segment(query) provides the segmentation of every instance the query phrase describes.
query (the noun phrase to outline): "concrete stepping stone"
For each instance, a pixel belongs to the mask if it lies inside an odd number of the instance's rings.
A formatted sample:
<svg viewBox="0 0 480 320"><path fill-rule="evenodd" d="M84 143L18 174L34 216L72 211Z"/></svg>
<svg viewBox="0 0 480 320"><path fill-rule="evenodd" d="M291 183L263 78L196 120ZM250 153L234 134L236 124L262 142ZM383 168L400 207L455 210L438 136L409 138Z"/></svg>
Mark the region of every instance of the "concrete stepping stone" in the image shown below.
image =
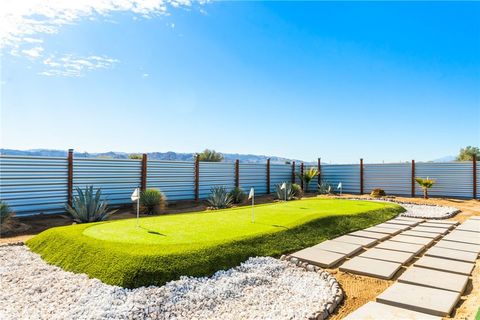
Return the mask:
<svg viewBox="0 0 480 320"><path fill-rule="evenodd" d="M465 231L473 232L478 233L480 234L480 225L475 225L464 223L456 228L456 230Z"/></svg>
<svg viewBox="0 0 480 320"><path fill-rule="evenodd" d="M412 236L428 238L436 240L443 236L441 235L443 234L439 234L427 232L417 231L411 230L407 230L400 233L401 235L405 235Z"/></svg>
<svg viewBox="0 0 480 320"><path fill-rule="evenodd" d="M395 236L390 239L392 241L402 242L407 243L411 243L423 245L427 247L431 245L434 241L434 239L422 237L408 236L410 235L405 235L401 234Z"/></svg>
<svg viewBox="0 0 480 320"><path fill-rule="evenodd" d="M476 220L474 221L480 221L480 216L473 216L471 217L466 221Z"/></svg>
<svg viewBox="0 0 480 320"><path fill-rule="evenodd" d="M440 228L443 229L452 229L454 227L453 225L445 224L432 223L428 222L424 222L424 223L419 224L419 226L424 227Z"/></svg>
<svg viewBox="0 0 480 320"><path fill-rule="evenodd" d="M454 226L459 224L460 223L456 221L444 220L435 220L431 219L433 220L427 220L424 222L431 223L447 225L451 225Z"/></svg>
<svg viewBox="0 0 480 320"><path fill-rule="evenodd" d="M371 301L361 307L352 313L351 313L342 319L347 320L374 320L378 319L387 320L400 320L398 319L407 320L440 320L443 318L435 316L410 310L389 305L381 303Z"/></svg>
<svg viewBox="0 0 480 320"><path fill-rule="evenodd" d="M423 268L413 266L405 271L398 279L399 282L435 288L457 292L462 294L465 289L469 279L470 278L466 275L453 274L449 272L434 270Z"/></svg>
<svg viewBox="0 0 480 320"><path fill-rule="evenodd" d="M407 221L401 220L393 219L388 221L385 223L394 224L395 224L407 226L415 226L419 224L419 222L411 221Z"/></svg>
<svg viewBox="0 0 480 320"><path fill-rule="evenodd" d="M376 298L377 302L383 303L415 311L443 317L449 315L460 298L460 293L440 289L402 283L395 283Z"/></svg>
<svg viewBox="0 0 480 320"><path fill-rule="evenodd" d="M426 219L419 218L405 217L401 216L394 219L398 220L411 221L417 222L421 223L419 222L424 222L425 220Z"/></svg>
<svg viewBox="0 0 480 320"><path fill-rule="evenodd" d="M347 261L340 267L340 271L348 272L383 279L391 279L395 274L401 267L401 264L392 262L373 259L365 258L358 256Z"/></svg>
<svg viewBox="0 0 480 320"><path fill-rule="evenodd" d="M422 251L425 247L424 245L407 243L399 242L388 240L386 241L381 243L376 246L375 247L375 248L382 249L398 251L414 253L412 254L416 255Z"/></svg>
<svg viewBox="0 0 480 320"><path fill-rule="evenodd" d="M409 252L405 252L390 250L380 249L375 247L370 249L359 255L361 257L380 260L393 262L402 264L405 264L411 260L416 255Z"/></svg>
<svg viewBox="0 0 480 320"><path fill-rule="evenodd" d="M390 235L394 235L400 233L402 230L387 228L380 227L377 226L371 227L363 230L365 231L382 233Z"/></svg>
<svg viewBox="0 0 480 320"><path fill-rule="evenodd" d="M478 255L476 253L458 250L438 247L431 247L424 255L429 256L442 258L466 262L470 262L475 263L476 260Z"/></svg>
<svg viewBox="0 0 480 320"><path fill-rule="evenodd" d="M435 270L444 271L458 274L469 275L472 271L475 265L475 264L446 259L428 256L424 256L418 260L414 264L414 266Z"/></svg>
<svg viewBox="0 0 480 320"><path fill-rule="evenodd" d="M329 240L323 242L312 247L313 248L319 249L327 251L334 252L342 254L345 254L346 256L350 256L362 250L362 246L360 245L348 243L340 242Z"/></svg>
<svg viewBox="0 0 480 320"><path fill-rule="evenodd" d="M319 266L323 268L330 268L346 258L346 255L338 253L327 251L310 247L291 254L291 256L295 257L303 261Z"/></svg>
<svg viewBox="0 0 480 320"><path fill-rule="evenodd" d="M332 241L336 241L341 242L356 244L366 247L370 247L378 242L376 239L359 237L355 236L345 235L332 239Z"/></svg>
<svg viewBox="0 0 480 320"><path fill-rule="evenodd" d="M423 227L420 225L411 229L411 230L416 231L427 232L439 234L446 234L448 231L448 229L439 228L431 227Z"/></svg>
<svg viewBox="0 0 480 320"><path fill-rule="evenodd" d="M409 226L394 224L385 222L375 226L383 228L399 230L401 231L406 230L410 228Z"/></svg>
<svg viewBox="0 0 480 320"><path fill-rule="evenodd" d="M464 231L460 231L454 230L449 234L444 237L445 240L455 241L460 242L473 244L480 245L480 236L474 233Z"/></svg>
<svg viewBox="0 0 480 320"><path fill-rule="evenodd" d="M390 237L390 235L382 233L373 232L361 230L353 232L352 232L347 235L361 237L366 238L370 238L382 241Z"/></svg>
<svg viewBox="0 0 480 320"><path fill-rule="evenodd" d="M450 249L465 251L476 253L477 255L480 254L480 245L458 242L445 240L441 239L434 247L440 247Z"/></svg>

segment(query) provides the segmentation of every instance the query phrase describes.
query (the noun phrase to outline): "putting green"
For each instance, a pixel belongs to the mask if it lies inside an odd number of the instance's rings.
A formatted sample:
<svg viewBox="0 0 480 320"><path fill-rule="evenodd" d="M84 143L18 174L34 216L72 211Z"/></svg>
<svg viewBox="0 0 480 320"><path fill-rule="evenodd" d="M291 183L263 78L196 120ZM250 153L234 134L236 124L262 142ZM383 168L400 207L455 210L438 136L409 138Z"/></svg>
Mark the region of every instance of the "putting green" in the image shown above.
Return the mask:
<svg viewBox="0 0 480 320"><path fill-rule="evenodd" d="M139 228L136 227L136 219L119 220L51 228L28 240L27 244L33 252L39 253L46 261L72 272L85 273L106 283L126 287L136 287L144 285L160 285L183 276L207 276L219 270L233 267L253 256L277 256L304 248L349 232L365 228L385 221L404 211L403 207L390 203L363 201L313 198L302 200L261 205L255 206L255 223L251 223L252 211L250 206L222 210L141 218Z"/></svg>

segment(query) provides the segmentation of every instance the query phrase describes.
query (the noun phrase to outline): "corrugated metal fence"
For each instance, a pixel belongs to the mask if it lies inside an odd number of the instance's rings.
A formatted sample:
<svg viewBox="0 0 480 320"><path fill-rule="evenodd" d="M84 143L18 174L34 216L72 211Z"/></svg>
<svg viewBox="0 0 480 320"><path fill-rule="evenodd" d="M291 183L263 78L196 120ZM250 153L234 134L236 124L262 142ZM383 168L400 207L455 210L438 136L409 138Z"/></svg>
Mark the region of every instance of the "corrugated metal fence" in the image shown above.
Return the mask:
<svg viewBox="0 0 480 320"><path fill-rule="evenodd" d="M238 177L235 163L222 163L202 162L198 163L198 182L195 178L196 162L191 162L146 160L146 173L142 169L142 160L93 159L75 158L72 163L73 169L72 184L74 188L89 185L102 188L105 197L112 205L129 204L132 190L141 185L143 173L147 184L143 187L161 189L170 201L195 199L197 189L199 199L207 199L213 186L223 186L230 190L238 183L246 192L253 186L257 194L267 194L267 185L270 184L270 192L274 194L276 185L285 181L292 181L292 164L270 164L270 180L268 181L268 164L238 163ZM8 203L18 215L45 213L62 213L68 198L68 159L62 158L7 156L0 156L0 199ZM408 163L397 163L393 164L363 164L363 179L360 174L360 164L335 165L329 164L321 164L321 179L335 187L342 181L343 192L356 194L360 193L363 182L363 193L370 193L373 188L383 188L387 194L411 196L412 192L412 165ZM433 196L472 198L474 177L472 162L452 162L448 163L416 163L414 176L434 178L437 182L429 192ZM314 178L309 185L309 191L316 191L318 179ZM422 190L415 185L415 196L421 196ZM304 170L318 166L311 164L304 166ZM301 171L298 163L295 167L295 172ZM480 176L480 169L477 165L477 176ZM477 187L476 196L480 198L480 193Z"/></svg>

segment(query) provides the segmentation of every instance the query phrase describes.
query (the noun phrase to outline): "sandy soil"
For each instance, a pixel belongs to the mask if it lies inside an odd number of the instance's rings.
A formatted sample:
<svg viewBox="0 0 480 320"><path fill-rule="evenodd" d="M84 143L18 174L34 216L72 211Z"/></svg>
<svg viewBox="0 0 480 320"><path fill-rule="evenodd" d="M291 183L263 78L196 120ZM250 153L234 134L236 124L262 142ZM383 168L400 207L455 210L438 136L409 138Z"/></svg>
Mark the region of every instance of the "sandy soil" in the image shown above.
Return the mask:
<svg viewBox="0 0 480 320"><path fill-rule="evenodd" d="M341 319L369 301L374 301L377 295L393 284L396 278L400 277L401 272L396 275L395 279L391 280L383 280L341 272L337 269L331 269L330 271L337 279L341 285L346 295L346 297L337 312L330 318L333 320ZM466 292L452 314L450 319L474 319L477 311L480 305L480 263L477 259L477 265L468 284ZM0 243L9 243L25 241L37 234L51 227L67 225L72 224L71 219L66 216L57 216L30 217L18 219L23 223L29 225L30 229L12 236L0 238ZM480 201L476 200L469 200L434 198L427 199L396 197L395 200L423 204L431 204L448 206L460 208L461 212L450 219L463 222L472 216L480 216ZM206 210L205 203L197 203L190 201L171 203L164 213L170 214L193 211L199 211ZM123 208L119 212L112 216L112 219L122 219L136 217L130 208ZM256 203L265 203L273 201L273 196L264 196L256 198ZM344 198L349 196L358 197L358 195L345 195L341 197ZM364 198L369 197L365 195Z"/></svg>

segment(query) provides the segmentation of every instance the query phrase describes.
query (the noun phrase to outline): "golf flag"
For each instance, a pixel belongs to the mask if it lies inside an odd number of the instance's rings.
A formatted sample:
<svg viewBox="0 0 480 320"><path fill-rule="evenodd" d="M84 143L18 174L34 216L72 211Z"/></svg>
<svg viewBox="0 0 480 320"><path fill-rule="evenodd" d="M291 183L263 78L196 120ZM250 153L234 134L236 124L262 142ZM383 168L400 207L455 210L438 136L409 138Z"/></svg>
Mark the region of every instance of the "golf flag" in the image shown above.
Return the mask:
<svg viewBox="0 0 480 320"><path fill-rule="evenodd" d="M134 192L132 193L131 198L132 201L136 201L139 200L140 195L140 191L139 188L135 188Z"/></svg>
<svg viewBox="0 0 480 320"><path fill-rule="evenodd" d="M248 197L248 199L252 199L254 196L254 189L253 186L250 190Z"/></svg>
<svg viewBox="0 0 480 320"><path fill-rule="evenodd" d="M342 182L340 182L337 187L337 189L341 189L342 187Z"/></svg>
<svg viewBox="0 0 480 320"><path fill-rule="evenodd" d="M287 189L286 188L286 184L287 183L283 182L280 189L283 190Z"/></svg>

